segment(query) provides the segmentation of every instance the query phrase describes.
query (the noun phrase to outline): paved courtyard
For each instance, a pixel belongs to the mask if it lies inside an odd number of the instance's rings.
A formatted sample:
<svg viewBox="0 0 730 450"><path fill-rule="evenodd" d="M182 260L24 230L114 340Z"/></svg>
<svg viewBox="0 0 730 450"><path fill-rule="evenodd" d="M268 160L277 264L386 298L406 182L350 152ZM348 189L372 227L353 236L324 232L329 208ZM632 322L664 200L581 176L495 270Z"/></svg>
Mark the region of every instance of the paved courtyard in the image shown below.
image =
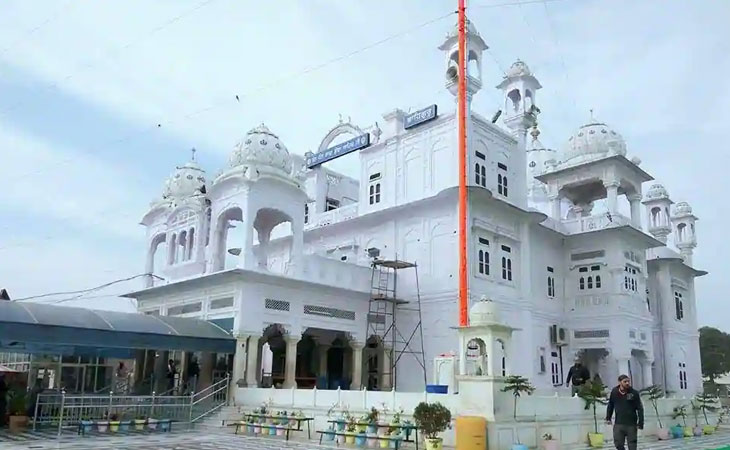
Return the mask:
<svg viewBox="0 0 730 450"><path fill-rule="evenodd" d="M228 430L201 429L190 431L183 431L171 433L154 433L143 435L115 436L89 436L76 438L67 434L62 441L57 441L52 431L16 435L11 438L0 433L0 450L48 450L52 449L111 450L125 449L134 450L288 450L304 450L334 448L330 446L320 446L313 442L287 442L278 438L260 438L231 434ZM644 450L710 450L719 449L730 445L730 432L718 435L682 440L640 442L639 449ZM405 448L415 448L411 445Z"/></svg>

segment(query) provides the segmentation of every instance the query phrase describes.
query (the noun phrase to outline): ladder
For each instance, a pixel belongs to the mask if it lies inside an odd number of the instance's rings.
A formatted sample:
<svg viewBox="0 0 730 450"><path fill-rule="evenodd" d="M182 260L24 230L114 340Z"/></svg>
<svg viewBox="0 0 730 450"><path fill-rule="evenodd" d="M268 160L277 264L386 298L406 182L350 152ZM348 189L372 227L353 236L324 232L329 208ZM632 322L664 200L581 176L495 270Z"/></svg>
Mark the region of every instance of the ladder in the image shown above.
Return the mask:
<svg viewBox="0 0 730 450"><path fill-rule="evenodd" d="M366 334L368 338L375 337L388 352L390 356L382 366L382 376L389 378L392 387L397 387L398 364L405 355L409 355L417 362L421 369L425 390L426 380L426 368L423 335L420 292L417 264L399 260L397 258L393 260L388 260L375 258L372 263L371 288ZM416 294L415 301L407 301L397 296L397 290L399 271L410 269L415 279ZM403 324L397 320L405 314L411 314L410 320L415 319L415 326Z"/></svg>

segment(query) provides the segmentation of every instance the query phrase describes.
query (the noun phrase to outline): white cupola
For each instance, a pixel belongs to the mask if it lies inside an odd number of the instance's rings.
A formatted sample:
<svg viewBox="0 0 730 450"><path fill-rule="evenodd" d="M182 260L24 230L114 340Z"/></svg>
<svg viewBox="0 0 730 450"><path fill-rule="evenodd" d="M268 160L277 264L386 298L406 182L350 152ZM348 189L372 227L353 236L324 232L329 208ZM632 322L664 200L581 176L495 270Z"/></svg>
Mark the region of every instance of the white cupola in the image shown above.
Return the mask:
<svg viewBox="0 0 730 450"><path fill-rule="evenodd" d="M192 160L182 166L178 166L174 172L169 176L165 183L162 195L163 199L175 202L184 199L191 197L205 194L206 190L205 185L206 183L205 172L197 163L193 158Z"/></svg>
<svg viewBox="0 0 730 450"><path fill-rule="evenodd" d="M593 121L580 127L571 135L565 145L560 164L575 165L593 160L615 155L625 156L627 152L626 144L622 136L617 132L605 124Z"/></svg>
<svg viewBox="0 0 730 450"><path fill-rule="evenodd" d="M229 167L250 170L249 176L259 175L266 175L284 178L292 178L292 160L288 150L276 134L270 131L266 125L262 123L248 132L242 141L237 143L229 158Z"/></svg>
<svg viewBox="0 0 730 450"><path fill-rule="evenodd" d="M642 202L645 206L646 210L647 224L647 231L653 236L662 242L666 244L668 235L671 233L672 228L671 221L670 208L673 202L670 198L667 189L662 185L657 183L652 185L646 193Z"/></svg>
<svg viewBox="0 0 730 450"><path fill-rule="evenodd" d="M536 124L536 117L540 111L536 104L536 91L542 87L538 80L533 75L526 63L518 59L507 71L503 80L497 87L503 91L505 97L504 104L504 123L511 131L521 131L524 133L528 129Z"/></svg>
<svg viewBox="0 0 730 450"><path fill-rule="evenodd" d="M678 202L675 206L671 221L674 228L674 238L676 247L679 249L687 265L691 266L693 251L697 244L695 224L698 219L693 213L690 205L686 202Z"/></svg>
<svg viewBox="0 0 730 450"><path fill-rule="evenodd" d="M466 87L468 101L482 88L482 59L483 51L488 49L487 45L480 35L472 22L466 19L466 67L467 83ZM459 32L457 23L447 35L444 41L438 48L446 53L446 86L453 96L457 96L458 88L458 65L459 53L458 36Z"/></svg>

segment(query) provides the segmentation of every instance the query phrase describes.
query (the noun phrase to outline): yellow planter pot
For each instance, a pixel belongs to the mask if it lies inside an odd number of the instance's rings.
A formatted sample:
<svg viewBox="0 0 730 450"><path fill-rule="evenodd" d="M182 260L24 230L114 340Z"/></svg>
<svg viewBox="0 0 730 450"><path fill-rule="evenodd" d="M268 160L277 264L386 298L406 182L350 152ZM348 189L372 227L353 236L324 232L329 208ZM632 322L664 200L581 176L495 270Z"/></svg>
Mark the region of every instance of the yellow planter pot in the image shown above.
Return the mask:
<svg viewBox="0 0 730 450"><path fill-rule="evenodd" d="M345 436L345 443L348 444L354 444L355 440L355 436L353 435L349 435Z"/></svg>
<svg viewBox="0 0 730 450"><path fill-rule="evenodd" d="M604 435L601 433L589 433L588 436L589 441L589 445L594 448L602 448L604 445Z"/></svg>
<svg viewBox="0 0 730 450"><path fill-rule="evenodd" d="M707 435L710 435L714 433L715 429L715 427L710 425L707 425L703 427L703 433Z"/></svg>
<svg viewBox="0 0 730 450"><path fill-rule="evenodd" d="M389 441L387 440L379 440L379 447L382 448L388 448L389 446Z"/></svg>
<svg viewBox="0 0 730 450"><path fill-rule="evenodd" d="M119 421L110 421L109 426L110 431L113 432L117 432L119 428Z"/></svg>
<svg viewBox="0 0 730 450"><path fill-rule="evenodd" d="M694 436L692 427L684 427L684 437L690 437Z"/></svg>
<svg viewBox="0 0 730 450"><path fill-rule="evenodd" d="M425 439L426 446L426 450L442 450L443 448L443 439L441 438L438 438L434 439Z"/></svg>

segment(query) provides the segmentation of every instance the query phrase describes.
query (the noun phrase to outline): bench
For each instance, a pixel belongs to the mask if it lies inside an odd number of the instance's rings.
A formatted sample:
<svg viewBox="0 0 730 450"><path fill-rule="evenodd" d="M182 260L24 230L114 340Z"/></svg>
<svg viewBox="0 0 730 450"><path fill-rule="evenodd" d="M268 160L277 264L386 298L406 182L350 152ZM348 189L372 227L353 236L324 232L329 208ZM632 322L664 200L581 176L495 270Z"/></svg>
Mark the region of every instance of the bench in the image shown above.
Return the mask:
<svg viewBox="0 0 730 450"><path fill-rule="evenodd" d="M290 432L297 431L304 431L300 428L284 427L280 425L266 424L254 424L244 421L236 421L227 425L228 426L235 426L236 428L234 434L239 434L241 427L245 428L250 427L264 429L269 430L273 429L277 430L284 430L285 432L286 441L288 441L290 436Z"/></svg>
<svg viewBox="0 0 730 450"><path fill-rule="evenodd" d="M390 443L395 443L395 449L400 449L401 444L403 441L402 437L396 438L388 436L378 435L369 435L355 434L347 432L342 431L330 430L324 431L315 431L320 435L319 439L319 443L321 446L324 435L337 436L341 436L346 437L351 436L356 439L365 437L365 439L375 439L378 441L387 441ZM339 442L336 442L336 445L339 446Z"/></svg>

